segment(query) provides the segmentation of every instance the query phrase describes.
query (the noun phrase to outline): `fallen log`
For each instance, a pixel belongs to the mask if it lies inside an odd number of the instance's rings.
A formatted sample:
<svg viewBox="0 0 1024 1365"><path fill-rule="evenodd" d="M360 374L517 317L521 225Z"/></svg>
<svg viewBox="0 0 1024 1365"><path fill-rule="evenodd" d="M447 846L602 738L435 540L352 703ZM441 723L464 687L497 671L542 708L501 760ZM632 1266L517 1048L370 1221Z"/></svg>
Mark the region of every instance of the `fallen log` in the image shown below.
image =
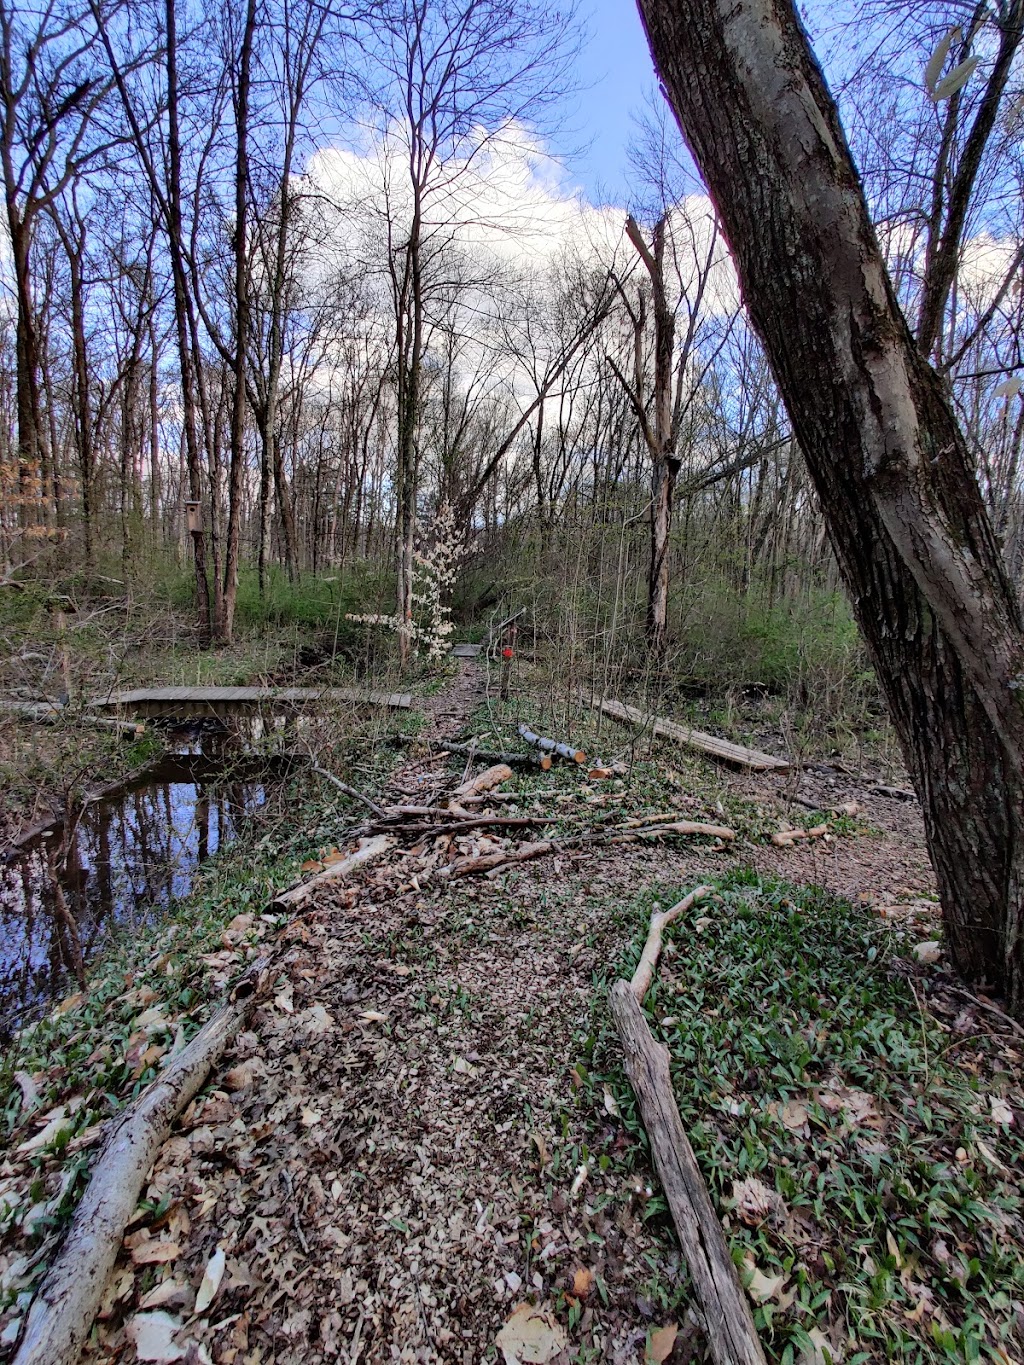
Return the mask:
<svg viewBox="0 0 1024 1365"><path fill-rule="evenodd" d="M517 728L519 734L526 743L544 752L556 755L577 764L583 764L586 760L586 752L574 748L570 745L541 736L532 731L525 723L520 723Z"/></svg>
<svg viewBox="0 0 1024 1365"><path fill-rule="evenodd" d="M308 901L316 890L325 884L345 877L357 868L380 856L393 846L395 840L385 835L379 835L371 838L361 838L357 849L338 862L291 888L277 894L272 901L269 909L277 911L292 910Z"/></svg>
<svg viewBox="0 0 1024 1365"><path fill-rule="evenodd" d="M458 800L463 797L474 796L494 789L512 777L513 773L509 765L499 762L489 767L480 774L461 783L452 794L452 799Z"/></svg>
<svg viewBox="0 0 1024 1365"><path fill-rule="evenodd" d="M266 959L259 961L236 986L231 1002L218 1012L113 1125L61 1249L29 1311L14 1365L75 1365L89 1333L119 1251L126 1226L135 1212L141 1190L173 1122L201 1088L210 1072L244 1024L266 989Z"/></svg>
<svg viewBox="0 0 1024 1365"><path fill-rule="evenodd" d="M705 1322L705 1333L711 1357L719 1365L767 1365L747 1298L742 1287L719 1220L682 1123L672 1088L668 1049L653 1038L642 1011L642 1000L652 981L661 947L664 928L710 890L700 887L668 911L653 915L648 938L632 981L617 980L610 990L610 1007L623 1047L626 1073L637 1098L656 1171L661 1182Z"/></svg>

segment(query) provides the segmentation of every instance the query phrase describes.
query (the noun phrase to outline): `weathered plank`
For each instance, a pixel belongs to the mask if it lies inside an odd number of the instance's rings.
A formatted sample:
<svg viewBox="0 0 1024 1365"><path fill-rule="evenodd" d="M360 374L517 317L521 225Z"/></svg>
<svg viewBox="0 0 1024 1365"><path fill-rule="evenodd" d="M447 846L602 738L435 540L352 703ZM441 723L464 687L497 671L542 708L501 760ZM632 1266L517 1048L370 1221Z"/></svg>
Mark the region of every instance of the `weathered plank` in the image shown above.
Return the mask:
<svg viewBox="0 0 1024 1365"><path fill-rule="evenodd" d="M314 705L328 706L339 703L376 705L397 709L411 709L413 696L409 693L389 693L348 688L257 687L253 686L221 687L187 687L181 686L131 689L93 698L89 704L92 709L111 709L152 716L231 714L237 711L271 710L276 706L292 707Z"/></svg>
<svg viewBox="0 0 1024 1365"><path fill-rule="evenodd" d="M791 766L789 761L695 730L687 728L664 718L649 715L636 708L613 699L588 699L591 706L614 719L648 729L657 736L669 739L725 762L755 771L788 771Z"/></svg>

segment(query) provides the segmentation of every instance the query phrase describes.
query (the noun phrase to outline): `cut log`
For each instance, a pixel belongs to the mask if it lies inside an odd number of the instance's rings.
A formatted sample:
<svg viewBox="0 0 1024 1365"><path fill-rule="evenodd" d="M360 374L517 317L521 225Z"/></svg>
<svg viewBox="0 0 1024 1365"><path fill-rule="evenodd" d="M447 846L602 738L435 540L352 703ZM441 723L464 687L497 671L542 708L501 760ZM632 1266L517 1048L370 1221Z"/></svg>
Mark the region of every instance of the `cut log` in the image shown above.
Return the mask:
<svg viewBox="0 0 1024 1365"><path fill-rule="evenodd" d="M722 761L754 771L788 771L792 765L788 761L699 731L686 728L664 718L653 716L613 699L587 699L591 705L602 713L622 722L633 724L654 734L699 751Z"/></svg>
<svg viewBox="0 0 1024 1365"><path fill-rule="evenodd" d="M127 1110L114 1122L62 1247L28 1313L25 1332L13 1365L76 1365L98 1309L109 1274L114 1266L126 1227L135 1210L144 1184L172 1123L200 1089L210 1071L251 1014L267 983L261 979L266 962L261 960L237 986L232 1001L216 1014Z"/></svg>
<svg viewBox="0 0 1024 1365"><path fill-rule="evenodd" d="M473 796L492 790L511 778L513 774L511 767L504 763L496 763L476 776L462 783L452 794L452 798L456 800L463 797Z"/></svg>
<svg viewBox="0 0 1024 1365"><path fill-rule="evenodd" d="M687 1136L673 1095L667 1049L652 1037L630 982L619 980L610 989L610 1008L623 1045L626 1072L638 1102L657 1175L661 1181L705 1322L705 1332L711 1357L719 1365L767 1365L747 1301L717 1216Z"/></svg>
<svg viewBox="0 0 1024 1365"><path fill-rule="evenodd" d="M544 752L556 755L577 764L583 764L586 760L585 752L564 743L538 735L522 722L518 727L518 733L526 743Z"/></svg>
<svg viewBox="0 0 1024 1365"><path fill-rule="evenodd" d="M792 847L797 841L810 840L822 837L828 833L828 824L821 824L809 829L798 829L778 831L771 835L771 842L778 847L785 848Z"/></svg>
<svg viewBox="0 0 1024 1365"><path fill-rule="evenodd" d="M370 838L361 838L357 849L338 862L295 886L278 894L271 903L270 909L275 911L292 910L307 902L317 890L325 884L345 877L358 868L380 856L393 846L395 840L383 834Z"/></svg>

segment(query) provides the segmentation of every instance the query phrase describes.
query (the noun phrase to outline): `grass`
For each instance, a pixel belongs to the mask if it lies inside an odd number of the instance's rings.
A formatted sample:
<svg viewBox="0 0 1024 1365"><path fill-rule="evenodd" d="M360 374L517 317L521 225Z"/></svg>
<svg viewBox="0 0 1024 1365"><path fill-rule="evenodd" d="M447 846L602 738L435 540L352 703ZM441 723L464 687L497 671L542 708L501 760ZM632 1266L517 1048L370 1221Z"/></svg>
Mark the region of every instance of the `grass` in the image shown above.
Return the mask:
<svg viewBox="0 0 1024 1365"><path fill-rule="evenodd" d="M757 1325L771 1358L786 1365L804 1360L943 1362L1011 1359L1020 1345L1019 1302L1024 1296L1024 1228L1021 1196L1014 1172L1024 1168L1024 1143L1000 1106L1009 1098L1020 1105L1019 1082L999 1041L955 1034L921 1001L928 979L914 983L898 932L835 897L737 871L720 880L716 896L674 926L646 1007L653 1033L669 1046L677 1102L713 1198L723 1216L734 1258L751 1284ZM618 1062L619 1046L602 1005L580 1067L591 1099L600 1108L603 1084L610 1084L628 1132L643 1139L632 1095ZM624 913L636 936L612 975L630 975L636 963L651 909L650 895ZM647 1216L667 1223L659 1194L648 1202ZM640 1160L635 1146L624 1164ZM671 1286L660 1297L671 1307Z"/></svg>

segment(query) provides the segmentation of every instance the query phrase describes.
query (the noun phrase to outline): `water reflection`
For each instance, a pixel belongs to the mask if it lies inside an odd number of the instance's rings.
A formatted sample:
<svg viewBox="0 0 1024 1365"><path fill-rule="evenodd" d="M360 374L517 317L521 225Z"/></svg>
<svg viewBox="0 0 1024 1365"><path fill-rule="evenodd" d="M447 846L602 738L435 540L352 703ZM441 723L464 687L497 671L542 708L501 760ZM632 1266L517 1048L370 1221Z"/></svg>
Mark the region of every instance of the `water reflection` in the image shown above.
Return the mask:
<svg viewBox="0 0 1024 1365"><path fill-rule="evenodd" d="M236 837L244 820L263 804L288 767L287 759L262 759L218 750L207 738L204 752L167 755L127 784L86 807L67 823L55 826L12 855L0 871L0 1040L44 1010L48 1003L74 990L79 973L118 930L131 934L156 919L172 899L188 894L198 865Z"/></svg>

